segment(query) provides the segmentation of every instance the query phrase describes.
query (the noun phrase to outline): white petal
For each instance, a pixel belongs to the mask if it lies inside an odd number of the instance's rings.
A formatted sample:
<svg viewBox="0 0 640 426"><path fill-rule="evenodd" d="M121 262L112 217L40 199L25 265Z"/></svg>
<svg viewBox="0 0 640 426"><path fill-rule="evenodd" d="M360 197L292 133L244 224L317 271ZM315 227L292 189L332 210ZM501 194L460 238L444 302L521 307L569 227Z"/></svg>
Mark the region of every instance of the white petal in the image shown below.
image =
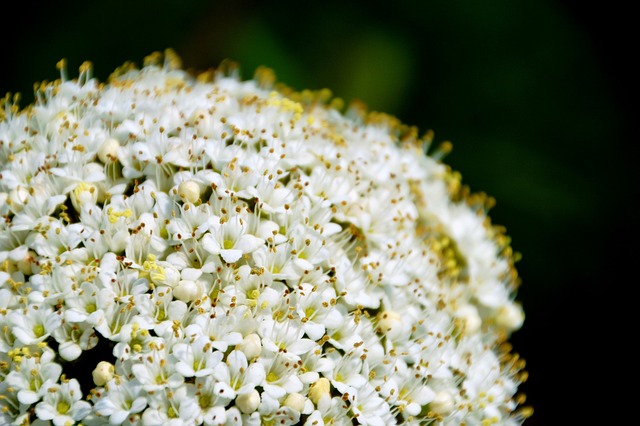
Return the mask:
<svg viewBox="0 0 640 426"><path fill-rule="evenodd" d="M236 395L235 391L231 387L230 385L224 382L217 382L214 386L214 393L217 395L230 399L234 399Z"/></svg>
<svg viewBox="0 0 640 426"><path fill-rule="evenodd" d="M240 259L243 253L242 250L235 249L231 249L229 250L222 250L221 249L220 254L223 260L228 263L233 263Z"/></svg>
<svg viewBox="0 0 640 426"><path fill-rule="evenodd" d="M59 345L59 353L62 358L67 361L72 361L77 359L82 353L82 349L76 343L71 341L67 341Z"/></svg>
<svg viewBox="0 0 640 426"><path fill-rule="evenodd" d="M263 244L264 244L264 240L261 239L249 234L245 234L235 243L235 248L242 251L242 253L251 253Z"/></svg>
<svg viewBox="0 0 640 426"><path fill-rule="evenodd" d="M287 351L296 355L301 355L306 353L317 347L317 343L311 339L307 339L303 338L295 342L287 347Z"/></svg>
<svg viewBox="0 0 640 426"><path fill-rule="evenodd" d="M325 333L326 327L322 324L315 323L308 321L303 326L304 331L310 339L316 341L320 339Z"/></svg>
<svg viewBox="0 0 640 426"><path fill-rule="evenodd" d="M201 238L200 242L204 250L212 254L219 254L221 250L221 246L211 233L207 233Z"/></svg>
<svg viewBox="0 0 640 426"><path fill-rule="evenodd" d="M20 246L14 249L9 252L9 259L10 259L17 262L23 260L26 256L28 251L28 247L25 245L20 245Z"/></svg>
<svg viewBox="0 0 640 426"><path fill-rule="evenodd" d="M38 393L28 390L23 390L25 389L18 391L18 401L21 403L26 405L30 405L38 401L41 398L36 394Z"/></svg>
<svg viewBox="0 0 640 426"><path fill-rule="evenodd" d="M230 368L234 371L243 371L247 368L248 364L247 359L244 353L238 350L232 350L227 357L226 361Z"/></svg>
<svg viewBox="0 0 640 426"><path fill-rule="evenodd" d="M175 370L183 376L186 377L193 377L195 376L195 372L193 368L191 366L184 362L177 362L175 366Z"/></svg>
<svg viewBox="0 0 640 426"><path fill-rule="evenodd" d="M127 417L129 415L129 411L119 410L112 413L109 420L110 424L115 425L121 425Z"/></svg>
<svg viewBox="0 0 640 426"><path fill-rule="evenodd" d="M282 398L287 392L283 387L279 386L272 385L265 383L263 387L266 393L273 398L278 399Z"/></svg>

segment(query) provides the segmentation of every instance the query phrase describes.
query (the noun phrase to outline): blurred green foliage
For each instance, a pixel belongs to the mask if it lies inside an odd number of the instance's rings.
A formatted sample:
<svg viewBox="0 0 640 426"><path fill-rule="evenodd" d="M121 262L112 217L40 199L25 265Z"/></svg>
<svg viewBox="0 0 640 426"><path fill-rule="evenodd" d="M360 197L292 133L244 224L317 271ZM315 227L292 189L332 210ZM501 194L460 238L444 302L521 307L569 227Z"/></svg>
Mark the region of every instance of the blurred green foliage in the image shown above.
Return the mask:
<svg viewBox="0 0 640 426"><path fill-rule="evenodd" d="M362 99L371 109L390 113L424 132L432 128L438 141L451 140L455 149L446 159L474 191L484 191L498 200L491 213L494 223L505 225L515 250L524 254L518 266L523 282L518 298L523 302L528 317L524 328L513 336L514 346L529 362L530 381L522 385L537 413L526 423L547 425L558 419L556 403L568 394L571 383L557 384L557 377L567 373L572 352L581 352L582 337L590 332L594 287L603 283L611 264L612 235L620 232L620 222L611 220L610 211L620 208L620 182L630 178L612 153L621 151L623 121L600 62L585 31L560 2L546 1L516 2L504 0L468 1L410 1L353 3L344 1L302 2L216 1L114 0L107 2L63 1L44 5L22 1L11 14L5 9L5 31L13 36L6 42L0 92L21 91L30 103L33 82L57 78L56 61L67 57L71 74L85 59L93 62L96 76L102 80L126 60L141 64L145 55L171 46L182 58L186 67L202 70L217 66L224 58L239 62L243 77L249 78L260 64L273 68L279 80L297 89L329 88L344 100Z"/></svg>

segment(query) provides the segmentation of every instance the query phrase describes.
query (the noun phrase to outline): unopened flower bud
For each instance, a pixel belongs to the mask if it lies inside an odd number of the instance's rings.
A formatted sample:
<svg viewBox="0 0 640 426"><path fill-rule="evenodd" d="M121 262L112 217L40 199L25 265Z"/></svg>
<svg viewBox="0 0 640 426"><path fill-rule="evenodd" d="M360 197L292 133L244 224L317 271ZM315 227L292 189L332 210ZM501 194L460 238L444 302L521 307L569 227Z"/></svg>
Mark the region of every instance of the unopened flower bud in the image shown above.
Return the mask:
<svg viewBox="0 0 640 426"><path fill-rule="evenodd" d="M178 189L178 194L182 200L187 202L194 203L199 200L200 194L200 188L197 182L189 180L190 181L185 181L179 184Z"/></svg>
<svg viewBox="0 0 640 426"><path fill-rule="evenodd" d="M178 284L173 290L174 297L186 303L193 301L200 297L202 294L202 290L195 281L183 280L178 283Z"/></svg>
<svg viewBox="0 0 640 426"><path fill-rule="evenodd" d="M405 325L403 323L401 315L394 311L387 310L378 314L378 328L380 332L390 339L394 341L400 338L405 330Z"/></svg>
<svg viewBox="0 0 640 426"><path fill-rule="evenodd" d="M462 332L467 335L473 334L480 330L482 324L482 320L479 315L477 308L475 306L467 304L461 307L457 310L456 315L461 322Z"/></svg>
<svg viewBox="0 0 640 426"><path fill-rule="evenodd" d="M92 373L93 380L96 386L103 386L110 380L114 377L115 368L112 364L106 361L100 361L95 368Z"/></svg>
<svg viewBox="0 0 640 426"><path fill-rule="evenodd" d="M306 398L302 395L298 393L290 393L286 398L283 405L288 407L297 412L303 412Z"/></svg>
<svg viewBox="0 0 640 426"><path fill-rule="evenodd" d="M162 281L158 284L167 285L173 288L179 283L180 279L180 272L176 268L171 265L163 266L163 274Z"/></svg>
<svg viewBox="0 0 640 426"><path fill-rule="evenodd" d="M259 392L254 389L253 390L245 394L238 395L235 401L237 406L243 414L247 414L251 413L257 410L261 400Z"/></svg>
<svg viewBox="0 0 640 426"><path fill-rule="evenodd" d="M26 254L23 258L16 261L16 265L17 269L21 271L25 275L32 275L32 266L36 261L37 254L32 250L28 250Z"/></svg>
<svg viewBox="0 0 640 426"><path fill-rule="evenodd" d="M439 415L444 416L448 415L453 411L454 407L454 401L450 393L446 391L440 391L435 394L434 400L429 403L430 410Z"/></svg>
<svg viewBox="0 0 640 426"><path fill-rule="evenodd" d="M326 378L322 377L310 387L308 395L312 402L317 405L320 400L321 400L323 396L330 396L330 381Z"/></svg>
<svg viewBox="0 0 640 426"><path fill-rule="evenodd" d="M261 354L262 346L261 342L261 338L255 333L251 333L244 338L242 342L237 345L237 349L243 352L248 360L251 360Z"/></svg>
<svg viewBox="0 0 640 426"><path fill-rule="evenodd" d="M401 322L401 317L397 312L387 310L379 314L379 327L382 332L385 333L391 330Z"/></svg>
<svg viewBox="0 0 640 426"><path fill-rule="evenodd" d="M510 303L501 307L497 313L496 322L498 326L508 330L513 331L519 329L522 325L524 321L524 313L520 305L515 303Z"/></svg>
<svg viewBox="0 0 640 426"><path fill-rule="evenodd" d="M114 138L110 138L105 141L101 145L98 150L98 159L105 164L111 164L117 161L117 153L120 145L118 141Z"/></svg>

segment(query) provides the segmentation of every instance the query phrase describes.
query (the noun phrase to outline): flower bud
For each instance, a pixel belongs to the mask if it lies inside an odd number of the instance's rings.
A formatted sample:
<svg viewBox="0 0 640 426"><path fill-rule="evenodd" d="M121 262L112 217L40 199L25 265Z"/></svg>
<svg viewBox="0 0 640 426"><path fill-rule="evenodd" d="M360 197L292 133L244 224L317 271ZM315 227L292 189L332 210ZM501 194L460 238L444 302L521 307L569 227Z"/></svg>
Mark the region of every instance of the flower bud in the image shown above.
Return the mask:
<svg viewBox="0 0 640 426"><path fill-rule="evenodd" d="M405 324L403 323L401 315L394 311L386 310L378 314L378 328L380 332L393 341L396 341L401 338L406 330Z"/></svg>
<svg viewBox="0 0 640 426"><path fill-rule="evenodd" d="M286 398L283 405L288 407L295 411L299 412L303 411L306 400L304 396L298 393L290 393Z"/></svg>
<svg viewBox="0 0 640 426"><path fill-rule="evenodd" d="M180 272L174 266L170 265L164 265L163 268L162 281L157 284L165 285L169 286L173 288L179 283L180 279Z"/></svg>
<svg viewBox="0 0 640 426"><path fill-rule="evenodd" d="M114 373L115 369L113 365L106 361L100 361L95 368L92 373L93 380L96 386L103 386L110 380L114 377Z"/></svg>
<svg viewBox="0 0 640 426"><path fill-rule="evenodd" d="M524 321L524 313L520 305L515 303L510 303L501 307L498 311L496 319L496 323L498 326L510 331L516 330L520 328Z"/></svg>
<svg viewBox="0 0 640 426"><path fill-rule="evenodd" d="M330 381L326 378L322 377L310 387L308 395L312 402L317 405L320 400L321 400L323 396L330 396Z"/></svg>
<svg viewBox="0 0 640 426"><path fill-rule="evenodd" d="M386 333L393 329L393 328L398 326L401 322L401 317L397 312L387 310L379 314L378 321L379 327L382 333Z"/></svg>
<svg viewBox="0 0 640 426"><path fill-rule="evenodd" d="M430 410L439 415L444 416L448 415L453 411L454 407L454 401L450 393L446 391L440 391L435 394L434 400L429 403Z"/></svg>
<svg viewBox="0 0 640 426"><path fill-rule="evenodd" d="M479 315L477 308L475 306L467 304L459 308L456 313L456 317L461 321L462 330L460 331L466 335L473 334L480 330L482 324L482 320Z"/></svg>
<svg viewBox="0 0 640 426"><path fill-rule="evenodd" d="M25 275L32 275L32 265L36 263L37 254L32 250L28 250L25 256L21 260L16 261L16 265L17 269L21 271Z"/></svg>
<svg viewBox="0 0 640 426"><path fill-rule="evenodd" d="M184 181L179 184L178 189L178 194L182 200L187 202L194 203L199 200L200 194L200 188L197 182L189 180L190 181Z"/></svg>
<svg viewBox="0 0 640 426"><path fill-rule="evenodd" d="M174 297L186 303L198 299L202 294L202 290L196 282L187 280L181 280L178 284L173 290Z"/></svg>
<svg viewBox="0 0 640 426"><path fill-rule="evenodd" d="M111 164L117 161L117 153L120 145L118 140L111 138L105 140L99 148L97 154L100 161L105 164Z"/></svg>
<svg viewBox="0 0 640 426"><path fill-rule="evenodd" d="M237 396L235 401L237 406L243 414L247 414L251 413L257 410L261 400L259 392L254 389L248 393L239 395Z"/></svg>
<svg viewBox="0 0 640 426"><path fill-rule="evenodd" d="M260 337L256 333L251 333L244 338L242 342L237 345L237 349L244 353L247 359L247 360L251 360L261 354L262 346Z"/></svg>

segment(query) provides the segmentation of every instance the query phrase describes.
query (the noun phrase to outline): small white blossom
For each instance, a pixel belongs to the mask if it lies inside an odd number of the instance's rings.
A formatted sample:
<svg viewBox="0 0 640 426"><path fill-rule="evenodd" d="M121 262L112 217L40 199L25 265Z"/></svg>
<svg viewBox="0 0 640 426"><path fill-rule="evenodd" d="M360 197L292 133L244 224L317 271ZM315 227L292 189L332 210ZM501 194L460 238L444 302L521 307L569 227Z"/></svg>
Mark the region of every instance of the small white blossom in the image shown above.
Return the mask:
<svg viewBox="0 0 640 426"><path fill-rule="evenodd" d="M210 232L203 237L203 248L211 254L219 254L226 263L235 263L243 254L247 254L256 250L264 241L248 233L248 222L241 217L236 216L221 224L214 224Z"/></svg>
<svg viewBox="0 0 640 426"><path fill-rule="evenodd" d="M81 400L82 394L78 381L72 378L70 381L54 386L49 387L43 397L42 401L37 404L35 408L35 412L39 419L46 420L51 420L55 426L67 426L81 420L88 415L91 410L91 406L88 402Z"/></svg>
<svg viewBox="0 0 640 426"><path fill-rule="evenodd" d="M30 305L24 312L15 310L9 313L8 318L12 324L11 333L24 345L33 345L43 341L55 330L61 325L62 321L60 314L56 312L51 308L47 306L40 308L34 305Z"/></svg>
<svg viewBox="0 0 640 426"><path fill-rule="evenodd" d="M20 357L19 368L9 373L5 379L6 383L14 389L17 393L17 399L21 404L30 405L40 400L46 393L50 387L57 383L62 371L62 366L54 361L55 353L51 350L46 350L41 353L30 354L30 351Z"/></svg>
<svg viewBox="0 0 640 426"><path fill-rule="evenodd" d="M101 416L109 417L109 423L112 425L121 425L130 416L141 412L147 407L147 396L142 389L142 385L137 380L129 381L119 377L115 379L109 379L104 391L94 405L95 412ZM96 382L99 387L101 385Z"/></svg>
<svg viewBox="0 0 640 426"><path fill-rule="evenodd" d="M219 382L212 376L197 377L195 382L196 392L195 394L200 411L197 417L199 423L203 423L208 426L225 424L227 420L227 412L225 408L233 398L224 392L220 392Z"/></svg>
<svg viewBox="0 0 640 426"><path fill-rule="evenodd" d="M131 370L136 379L142 384L144 390L148 392L157 392L167 388L174 389L180 387L184 382L184 377L177 372L175 364L171 360L166 347L162 346L156 350L142 356L131 366Z"/></svg>
<svg viewBox="0 0 640 426"><path fill-rule="evenodd" d="M215 368L223 358L223 353L214 349L208 337L204 336L200 336L192 342L186 343L178 343L172 346L172 350L173 356L177 359L176 370L182 375L186 377L200 377L212 374Z"/></svg>
<svg viewBox="0 0 640 426"><path fill-rule="evenodd" d="M153 425L186 426L194 424L199 412L195 392L193 385L183 385L174 389L161 391L152 393L148 398L149 406L142 414L142 424L147 425Z"/></svg>
<svg viewBox="0 0 640 426"><path fill-rule="evenodd" d="M217 385L219 394L229 398L233 398L237 395L242 395L254 392L256 386L261 386L266 377L266 373L262 364L258 363L252 363L249 365L246 357L242 351L234 350L227 355L225 362L218 364L214 370L213 375L219 381Z"/></svg>
<svg viewBox="0 0 640 426"><path fill-rule="evenodd" d="M446 391L440 391L435 394L434 399L430 402L429 407L433 412L441 416L446 416L452 412L455 407L455 403L454 399L452 395Z"/></svg>

